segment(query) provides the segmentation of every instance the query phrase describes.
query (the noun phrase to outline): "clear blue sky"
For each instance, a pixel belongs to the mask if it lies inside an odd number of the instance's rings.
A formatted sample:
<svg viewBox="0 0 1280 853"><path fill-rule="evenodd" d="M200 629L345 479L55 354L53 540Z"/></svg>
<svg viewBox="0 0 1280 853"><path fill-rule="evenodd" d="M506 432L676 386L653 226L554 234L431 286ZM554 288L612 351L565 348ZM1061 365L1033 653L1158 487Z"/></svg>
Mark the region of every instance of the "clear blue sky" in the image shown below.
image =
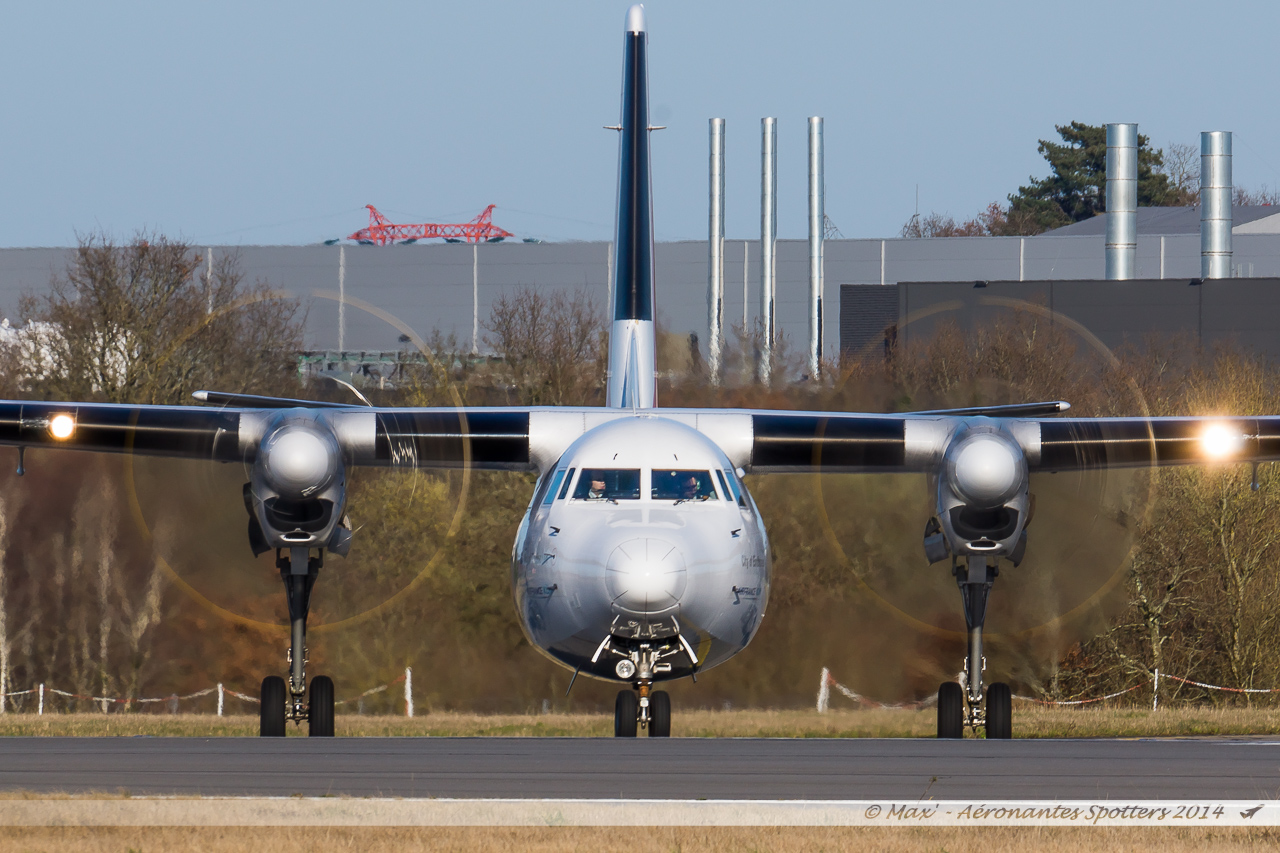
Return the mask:
<svg viewBox="0 0 1280 853"><path fill-rule="evenodd" d="M609 238L613 221L617 136L600 128L617 120L624 2L286 3L26 3L6 7L0 46L0 246L71 246L77 235L100 230L121 238L145 227L203 244L311 243L348 234L367 222L362 205L372 202L396 221L463 221L496 202L496 222L519 235L555 240ZM1034 149L1055 123L1136 121L1155 144L1198 143L1199 130L1234 130L1236 184L1280 186L1280 115L1275 94L1280 6L1273 2L872 3L657 0L648 4L653 115L671 128L655 135L655 208L658 239L700 239L706 236L707 118L727 118L727 234L738 239L759 233L759 118L779 117L779 236L805 236L805 117L826 117L827 213L848 237L892 237L913 211L918 183L921 208L966 217L1046 168Z"/></svg>

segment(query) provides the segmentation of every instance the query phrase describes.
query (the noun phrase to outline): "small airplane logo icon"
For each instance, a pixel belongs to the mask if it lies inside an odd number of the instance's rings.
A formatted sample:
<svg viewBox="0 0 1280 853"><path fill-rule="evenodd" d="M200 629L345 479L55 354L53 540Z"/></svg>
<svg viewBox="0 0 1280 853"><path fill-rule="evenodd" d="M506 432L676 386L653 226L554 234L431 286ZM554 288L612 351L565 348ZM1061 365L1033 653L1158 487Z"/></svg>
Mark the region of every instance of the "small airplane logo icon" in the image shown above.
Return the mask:
<svg viewBox="0 0 1280 853"><path fill-rule="evenodd" d="M1240 812L1241 817L1247 819L1251 818L1259 811L1264 807L1260 805L1253 808Z"/></svg>

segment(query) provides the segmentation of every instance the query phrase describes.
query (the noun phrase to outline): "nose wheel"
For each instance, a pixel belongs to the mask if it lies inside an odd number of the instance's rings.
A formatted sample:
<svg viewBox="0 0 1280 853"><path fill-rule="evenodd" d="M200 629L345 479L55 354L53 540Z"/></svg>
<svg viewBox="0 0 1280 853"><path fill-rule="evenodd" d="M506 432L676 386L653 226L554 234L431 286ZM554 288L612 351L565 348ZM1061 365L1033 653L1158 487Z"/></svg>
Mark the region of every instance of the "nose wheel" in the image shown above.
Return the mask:
<svg viewBox="0 0 1280 853"><path fill-rule="evenodd" d="M309 735L313 737L333 737L335 732L335 706L333 681L327 675L312 678L308 692L305 671L307 658L306 631L310 595L323 561L323 550L316 557L310 557L310 549L302 547L277 550L277 564L285 587L291 626L290 646L287 658L289 670L288 681L278 676L269 676L263 679L260 695L260 737L285 737L287 721L307 722Z"/></svg>
<svg viewBox="0 0 1280 853"><path fill-rule="evenodd" d="M618 691L615 703L615 737L636 737L640 729L644 729L649 737L669 737L671 728L671 707L669 694L665 691L651 691L649 682L640 682L635 689Z"/></svg>

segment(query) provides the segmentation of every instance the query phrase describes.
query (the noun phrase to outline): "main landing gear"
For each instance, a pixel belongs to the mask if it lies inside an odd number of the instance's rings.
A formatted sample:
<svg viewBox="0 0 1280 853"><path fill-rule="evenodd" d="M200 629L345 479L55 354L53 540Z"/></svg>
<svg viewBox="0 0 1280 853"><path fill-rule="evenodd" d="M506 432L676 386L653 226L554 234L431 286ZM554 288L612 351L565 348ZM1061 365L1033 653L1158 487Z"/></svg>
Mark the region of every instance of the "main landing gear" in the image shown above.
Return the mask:
<svg viewBox="0 0 1280 853"><path fill-rule="evenodd" d="M983 690L983 673L985 669L982 640L988 598L993 581L999 575L997 566L988 564L986 556L968 556L963 563L953 562L953 571L963 600L968 636L968 655L959 682L948 682L941 685L938 694L937 738L942 739L962 739L965 727L985 729L986 739L1008 739L1012 738L1011 707L1012 694L1008 684L995 683Z"/></svg>
<svg viewBox="0 0 1280 853"><path fill-rule="evenodd" d="M328 676L316 676L311 680L309 698L306 685L305 664L307 659L306 640L306 625L311 591L323 562L323 550L312 558L307 547L293 547L288 549L277 549L277 565L285 585L291 626L291 641L288 655L289 673L288 681L278 676L267 676L261 685L260 735L264 737L285 737L287 721L298 723L306 720L311 737L334 737L334 684Z"/></svg>
<svg viewBox="0 0 1280 853"><path fill-rule="evenodd" d="M615 704L615 737L636 737L639 729L646 729L649 737L670 737L671 707L669 694L664 691L651 691L651 682L641 680L632 690L623 690L618 693Z"/></svg>

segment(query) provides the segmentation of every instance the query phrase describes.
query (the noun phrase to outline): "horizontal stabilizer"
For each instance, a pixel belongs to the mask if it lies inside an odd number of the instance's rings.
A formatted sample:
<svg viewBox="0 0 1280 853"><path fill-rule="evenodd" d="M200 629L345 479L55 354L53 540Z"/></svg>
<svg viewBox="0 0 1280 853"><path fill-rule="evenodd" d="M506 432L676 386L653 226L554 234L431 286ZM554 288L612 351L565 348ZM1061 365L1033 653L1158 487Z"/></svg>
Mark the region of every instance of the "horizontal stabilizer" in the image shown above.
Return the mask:
<svg viewBox="0 0 1280 853"><path fill-rule="evenodd" d="M905 414L920 415L966 417L1039 417L1058 414L1071 409L1070 403L1063 401L1044 402L948 409L911 412Z"/></svg>
<svg viewBox="0 0 1280 853"><path fill-rule="evenodd" d="M357 407L347 404L254 395L201 390L193 393L192 397L199 401L217 405L256 408L333 408L348 409Z"/></svg>

